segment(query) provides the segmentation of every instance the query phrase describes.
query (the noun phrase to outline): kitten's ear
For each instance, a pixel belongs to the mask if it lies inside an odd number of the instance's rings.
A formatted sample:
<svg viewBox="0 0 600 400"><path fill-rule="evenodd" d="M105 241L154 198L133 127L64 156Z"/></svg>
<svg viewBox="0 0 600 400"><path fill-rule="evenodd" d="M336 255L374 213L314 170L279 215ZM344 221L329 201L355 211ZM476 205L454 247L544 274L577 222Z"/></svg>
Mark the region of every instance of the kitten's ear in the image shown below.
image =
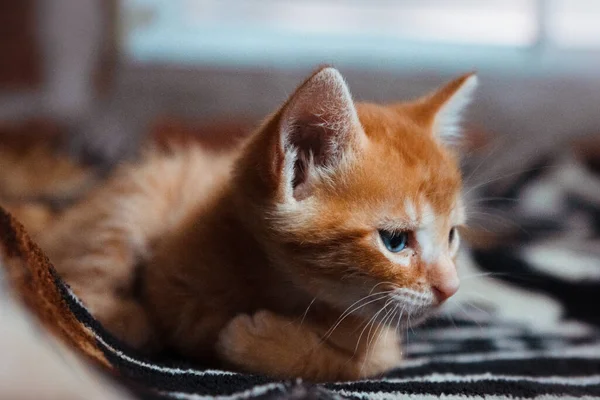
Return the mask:
<svg viewBox="0 0 600 400"><path fill-rule="evenodd" d="M460 138L461 132L460 125L461 117L471 100L473 94L478 84L477 76L473 73L468 73L446 84L436 91L425 97L419 101L419 106L423 115L427 118L427 122L431 124L434 135L444 143L449 144L453 143Z"/></svg>
<svg viewBox="0 0 600 400"><path fill-rule="evenodd" d="M284 183L288 192L298 201L311 195L311 186L322 176L337 167L339 163L354 148L353 143L358 143L359 137L363 133L354 104L347 86L341 74L335 68L325 67L316 72L300 86L283 107L279 127L280 147L283 163Z"/></svg>

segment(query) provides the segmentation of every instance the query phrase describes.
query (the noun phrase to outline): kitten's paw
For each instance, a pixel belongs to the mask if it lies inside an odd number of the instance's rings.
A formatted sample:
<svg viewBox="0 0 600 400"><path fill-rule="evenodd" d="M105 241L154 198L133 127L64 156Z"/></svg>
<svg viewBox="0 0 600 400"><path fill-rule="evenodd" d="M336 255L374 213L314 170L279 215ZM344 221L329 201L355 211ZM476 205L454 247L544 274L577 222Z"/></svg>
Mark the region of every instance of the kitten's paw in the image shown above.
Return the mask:
<svg viewBox="0 0 600 400"><path fill-rule="evenodd" d="M353 360L352 355L333 348L323 342L315 332L293 321L267 311L260 311L251 316L246 314L235 316L220 333L217 345L217 351L222 360L248 372L259 373L284 378L302 377L312 381L328 381L354 379L364 376L362 367L364 363ZM365 370L373 372L368 361Z"/></svg>
<svg viewBox="0 0 600 400"><path fill-rule="evenodd" d="M250 315L244 314L240 314L231 320L222 330L219 335L216 347L217 352L223 359L240 367L247 367L246 363L248 363L253 345L254 339L253 331L255 331L253 319Z"/></svg>
<svg viewBox="0 0 600 400"><path fill-rule="evenodd" d="M240 350L247 347L249 343L257 338L263 339L271 335L271 330L275 327L277 318L271 313L267 311L259 311L252 316L245 314L241 314L232 319L219 334L219 346L223 348Z"/></svg>
<svg viewBox="0 0 600 400"><path fill-rule="evenodd" d="M272 354L285 354L289 351L286 338L290 338L284 331L289 322L285 319L267 311L259 311L253 315L241 314L232 319L220 332L217 344L217 352L226 360L242 367L256 369L257 365L262 363L264 358Z"/></svg>
<svg viewBox="0 0 600 400"><path fill-rule="evenodd" d="M285 326L287 320L279 317L275 314L265 310L262 310L257 312L247 321L248 325L247 327L248 333L258 337L265 338L274 334L284 326Z"/></svg>

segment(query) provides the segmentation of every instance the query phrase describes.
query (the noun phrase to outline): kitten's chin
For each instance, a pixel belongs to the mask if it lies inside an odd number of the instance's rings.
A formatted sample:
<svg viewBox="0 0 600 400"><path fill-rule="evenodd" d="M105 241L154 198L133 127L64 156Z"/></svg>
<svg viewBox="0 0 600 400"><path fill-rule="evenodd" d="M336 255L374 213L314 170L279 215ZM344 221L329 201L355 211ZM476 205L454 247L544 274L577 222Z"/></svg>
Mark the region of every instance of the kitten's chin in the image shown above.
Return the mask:
<svg viewBox="0 0 600 400"><path fill-rule="evenodd" d="M431 293L411 290L402 288L404 289L398 289L390 296L390 300L385 303L387 305L385 308L392 311L384 310L384 314L393 316L383 322L391 326L410 326L412 327L421 323L430 317L434 315L439 308L437 303L434 297Z"/></svg>
<svg viewBox="0 0 600 400"><path fill-rule="evenodd" d="M396 305L394 310L389 313L387 311L382 313L383 314L392 315L383 321L384 324L394 329L399 329L404 330L409 327L414 327L424 322L435 314L438 308L436 305L428 306L423 306L411 309L410 312L402 305Z"/></svg>
<svg viewBox="0 0 600 400"><path fill-rule="evenodd" d="M408 325L413 326L423 323L426 320L433 316L437 312L438 307L434 305L423 307L416 310L407 317L406 322Z"/></svg>
<svg viewBox="0 0 600 400"><path fill-rule="evenodd" d="M410 325L411 327L421 323L436 313L439 308L432 292L416 290L405 288L387 289L383 286L379 286L380 292L366 292L362 283L354 285L344 282L329 280L323 280L318 283L313 281L307 293L333 308L339 310L341 315L348 316L352 315L374 323L382 323L393 328L397 326L404 328Z"/></svg>

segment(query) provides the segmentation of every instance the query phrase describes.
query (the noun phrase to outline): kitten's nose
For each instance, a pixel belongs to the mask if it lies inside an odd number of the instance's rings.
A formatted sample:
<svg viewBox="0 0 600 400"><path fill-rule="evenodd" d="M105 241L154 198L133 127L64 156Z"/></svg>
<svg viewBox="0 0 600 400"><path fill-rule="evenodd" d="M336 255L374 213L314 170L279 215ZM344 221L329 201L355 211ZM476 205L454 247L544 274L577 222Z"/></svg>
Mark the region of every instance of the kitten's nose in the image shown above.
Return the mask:
<svg viewBox="0 0 600 400"><path fill-rule="evenodd" d="M456 293L459 287L458 280L441 285L432 287L432 290L437 300L440 305L442 303Z"/></svg>
<svg viewBox="0 0 600 400"><path fill-rule="evenodd" d="M430 279L432 290L439 304L442 303L456 293L459 287L460 282L456 270L454 263L450 257L443 257L431 268Z"/></svg>

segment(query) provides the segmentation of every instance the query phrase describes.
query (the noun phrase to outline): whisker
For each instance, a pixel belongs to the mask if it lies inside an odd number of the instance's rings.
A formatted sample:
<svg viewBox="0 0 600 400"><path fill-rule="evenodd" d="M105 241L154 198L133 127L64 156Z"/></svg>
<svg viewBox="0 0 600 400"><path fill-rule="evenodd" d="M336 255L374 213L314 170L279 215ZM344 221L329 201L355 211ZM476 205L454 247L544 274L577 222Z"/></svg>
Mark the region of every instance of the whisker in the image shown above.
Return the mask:
<svg viewBox="0 0 600 400"><path fill-rule="evenodd" d="M491 183L517 175L540 170L548 169L556 167L555 165L550 165L546 166L531 168L517 171L499 176L499 177L483 182L474 186L470 188L465 192L463 196L465 197L474 190Z"/></svg>
<svg viewBox="0 0 600 400"><path fill-rule="evenodd" d="M371 332L373 327L375 327L375 323L377 322L377 319L375 319L373 324L369 330L367 336L367 353L372 341L372 338L370 341L369 338L371 338ZM376 317L383 311L387 309L388 305L393 301L389 300L384 306L381 310L376 313L375 316ZM374 334L374 336L376 331L379 326L379 322L375 330ZM383 314L386 315L388 314Z"/></svg>
<svg viewBox="0 0 600 400"><path fill-rule="evenodd" d="M464 179L465 184L469 184L471 179L475 176L475 174L486 161L489 161L490 157L496 153L504 144L506 144L501 141L497 141L487 152L487 153L478 164L474 170Z"/></svg>
<svg viewBox="0 0 600 400"><path fill-rule="evenodd" d="M389 322L390 326L392 324L395 317L398 312L398 308L396 306L393 310L392 316L390 317ZM390 329L388 328L385 333L384 340L388 340L387 339Z"/></svg>
<svg viewBox="0 0 600 400"><path fill-rule="evenodd" d="M463 296L476 296L485 301L489 301L489 298L477 292L474 292L470 291L468 292L463 292ZM448 300L450 301L448 302L456 300L453 298L452 298ZM458 300L455 301L458 302Z"/></svg>
<svg viewBox="0 0 600 400"><path fill-rule="evenodd" d="M361 375L368 358L369 351L371 351L371 356L375 347L379 341L381 337L382 333L385 328L385 322L387 321L388 317L394 310L393 308L387 312L383 318L378 324L371 339L368 343L366 349L366 353L363 362L361 366ZM385 309L390 303L389 301L384 308ZM367 341L369 339L370 331L367 337ZM377 334L377 339L373 341L373 340ZM373 346L370 345L373 344Z"/></svg>
<svg viewBox="0 0 600 400"><path fill-rule="evenodd" d="M460 303L456 303L457 305L465 315L467 317L478 326L481 331L483 328L479 322L468 313Z"/></svg>
<svg viewBox="0 0 600 400"><path fill-rule="evenodd" d="M506 217L500 214L500 212L485 211L479 210L467 210L466 213L468 217L475 216L490 218L490 217L495 218L503 222L509 222L507 223L518 225L517 221L512 220L508 217Z"/></svg>
<svg viewBox="0 0 600 400"><path fill-rule="evenodd" d="M375 302L383 300L390 293L394 290L383 291L385 292L372 293L372 290L381 283L378 283L370 292L369 294L358 300L348 307L346 309L322 337L316 346L315 344L315 349L324 344L326 340L330 337L337 328L343 321L347 317L361 308ZM367 323L361 332L353 355L350 359L351 359L355 356L363 334L367 327L375 323L375 318L383 311L384 311L393 300L389 299L384 305ZM364 304L356 305L374 296L380 296L371 300ZM304 314L303 321L311 305L315 301L315 297ZM356 306L352 310L352 306Z"/></svg>
<svg viewBox="0 0 600 400"><path fill-rule="evenodd" d="M353 358L356 354L358 350L359 344L360 346L362 336L367 328L373 324L375 319L378 315L381 312L389 305L390 301L386 302L382 309L380 309L377 313L373 315L365 325L361 332L357 341L357 342L353 356ZM368 337L367 335L367 341L368 339L369 335Z"/></svg>
<svg viewBox="0 0 600 400"><path fill-rule="evenodd" d="M469 202L466 208L473 207L482 203L486 203L498 201L518 202L521 200L520 199L508 197L486 197L482 198L478 198Z"/></svg>
<svg viewBox="0 0 600 400"><path fill-rule="evenodd" d="M387 312L379 323L375 331L373 336L367 346L367 352L373 342L375 344L378 342L373 340L377 334L377 333L382 331L385 327L385 322L386 322L388 318L395 309L394 307Z"/></svg>
<svg viewBox="0 0 600 400"><path fill-rule="evenodd" d="M380 282L374 285L370 292L368 293L370 294L379 286L383 284L388 284L394 287L395 288L397 288L397 285L392 282L383 281L385 282Z"/></svg>
<svg viewBox="0 0 600 400"><path fill-rule="evenodd" d="M306 309L302 317L300 324L301 327L307 315L310 308L314 303L317 299L317 296L315 296L310 303Z"/></svg>
<svg viewBox="0 0 600 400"><path fill-rule="evenodd" d="M457 326L453 316L451 312L452 311L446 310L445 309L444 314L449 320L450 320L453 325L455 329L458 329L458 326Z"/></svg>
<svg viewBox="0 0 600 400"><path fill-rule="evenodd" d="M466 213L468 219L473 219L472 216L479 216L484 217L489 221L497 223L502 224L504 228L510 227L514 227L518 229L529 236L531 234L526 230L518 223L506 217L504 217L498 214L493 214L488 212L476 211L471 210Z"/></svg>
<svg viewBox="0 0 600 400"><path fill-rule="evenodd" d="M387 338L387 334L388 334L390 330L388 325L393 319L398 310L397 307L393 307L386 315L380 325L381 329L377 339L375 341L372 348L372 351L374 351L375 346L379 343L385 331L385 338Z"/></svg>
<svg viewBox="0 0 600 400"><path fill-rule="evenodd" d="M410 315L411 315L409 311L408 316L408 322L407 320L408 326L409 326L411 331L414 336L415 332L411 324L410 323Z"/></svg>
<svg viewBox="0 0 600 400"><path fill-rule="evenodd" d="M538 282L545 279L537 273L532 272L528 272L522 271L524 272L490 272L491 276L503 278L507 280L518 282L526 282L530 283L534 282ZM477 293L471 293L478 295L483 296ZM482 298L487 300L487 298L483 297Z"/></svg>
<svg viewBox="0 0 600 400"><path fill-rule="evenodd" d="M479 273L468 275L464 277L460 277L461 282L462 282L475 278L480 278L492 276L500 276L507 275L507 273L493 272L486 272L482 273Z"/></svg>
<svg viewBox="0 0 600 400"><path fill-rule="evenodd" d="M400 325L402 317L405 307L405 305L403 305L398 317L398 320L396 326L396 332L397 336L400 336Z"/></svg>
<svg viewBox="0 0 600 400"><path fill-rule="evenodd" d="M323 341L327 340L331 336L335 330L348 316L362 308L372 303L383 300L391 291L389 292L380 292L368 295L364 297L347 308L328 331L323 335ZM374 296L378 296L382 296L371 300L364 304L358 305L354 309L350 310L349 309L358 303L367 299Z"/></svg>
<svg viewBox="0 0 600 400"><path fill-rule="evenodd" d="M406 341L406 345L408 348L409 344L409 333L410 315L410 311L407 307L407 316L406 333L406 337L405 335Z"/></svg>
<svg viewBox="0 0 600 400"><path fill-rule="evenodd" d="M493 314L492 313L486 310L482 309L479 307L470 302L466 301L464 303L469 306L476 309L477 310L489 316Z"/></svg>
<svg viewBox="0 0 600 400"><path fill-rule="evenodd" d="M382 292L372 293L371 293L354 302L354 303L347 307L345 311L340 315L340 318L344 316L344 314L350 310L353 307L363 301L371 297L379 295L387 295L387 294L392 292L392 290L388 291ZM355 312L353 311L352 311L350 312Z"/></svg>

